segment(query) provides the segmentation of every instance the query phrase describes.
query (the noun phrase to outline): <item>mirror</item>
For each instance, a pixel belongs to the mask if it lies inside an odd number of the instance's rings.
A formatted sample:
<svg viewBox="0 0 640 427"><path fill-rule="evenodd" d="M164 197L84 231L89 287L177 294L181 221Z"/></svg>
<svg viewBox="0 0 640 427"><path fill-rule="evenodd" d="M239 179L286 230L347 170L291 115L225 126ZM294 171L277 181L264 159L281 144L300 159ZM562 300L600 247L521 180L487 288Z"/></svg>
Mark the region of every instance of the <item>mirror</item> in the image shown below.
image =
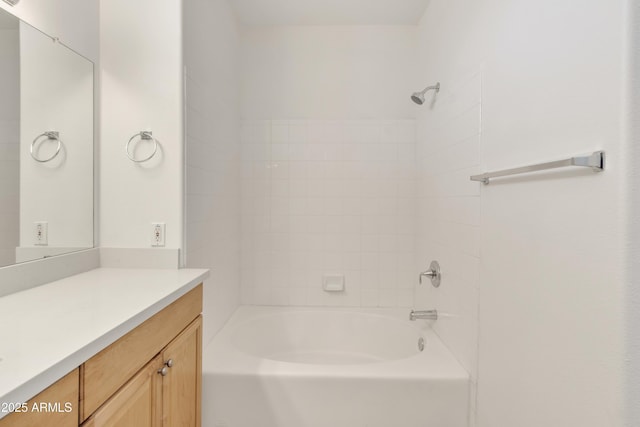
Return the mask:
<svg viewBox="0 0 640 427"><path fill-rule="evenodd" d="M93 63L55 40L6 12L0 11L0 267L94 247L93 212L94 207L93 190L93 117Z"/></svg>

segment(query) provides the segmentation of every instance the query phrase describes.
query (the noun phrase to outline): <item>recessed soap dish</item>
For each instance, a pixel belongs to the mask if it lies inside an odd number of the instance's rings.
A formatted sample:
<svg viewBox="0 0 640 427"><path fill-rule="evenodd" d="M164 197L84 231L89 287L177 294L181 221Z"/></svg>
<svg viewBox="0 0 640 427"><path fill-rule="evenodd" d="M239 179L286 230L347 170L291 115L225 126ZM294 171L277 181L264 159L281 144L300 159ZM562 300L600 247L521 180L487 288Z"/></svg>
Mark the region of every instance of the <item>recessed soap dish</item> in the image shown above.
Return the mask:
<svg viewBox="0 0 640 427"><path fill-rule="evenodd" d="M345 288L345 276L340 274L326 275L326 273L323 277L322 282L323 290L326 292L344 292Z"/></svg>

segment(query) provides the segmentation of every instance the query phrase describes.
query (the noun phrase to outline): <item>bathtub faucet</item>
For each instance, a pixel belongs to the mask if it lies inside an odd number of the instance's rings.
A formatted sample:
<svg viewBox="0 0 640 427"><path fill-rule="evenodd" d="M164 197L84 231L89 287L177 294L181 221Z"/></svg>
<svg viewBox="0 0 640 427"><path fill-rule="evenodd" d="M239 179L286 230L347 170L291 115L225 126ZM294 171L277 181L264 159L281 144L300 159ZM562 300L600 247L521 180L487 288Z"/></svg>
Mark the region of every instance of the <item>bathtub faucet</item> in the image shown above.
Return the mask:
<svg viewBox="0 0 640 427"><path fill-rule="evenodd" d="M411 310L409 318L411 321L415 321L417 319L433 320L437 320L438 316L437 310L422 310L414 311L416 310Z"/></svg>

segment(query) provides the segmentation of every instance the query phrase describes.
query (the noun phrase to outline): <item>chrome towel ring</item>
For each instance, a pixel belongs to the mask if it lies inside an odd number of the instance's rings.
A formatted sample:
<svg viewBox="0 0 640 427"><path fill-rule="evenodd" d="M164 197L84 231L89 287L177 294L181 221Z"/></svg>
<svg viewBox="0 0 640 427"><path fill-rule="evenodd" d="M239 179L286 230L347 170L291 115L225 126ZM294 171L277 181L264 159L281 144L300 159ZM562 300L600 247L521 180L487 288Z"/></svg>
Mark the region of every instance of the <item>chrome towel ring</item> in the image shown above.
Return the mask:
<svg viewBox="0 0 640 427"><path fill-rule="evenodd" d="M61 150L62 146L62 142L59 136L59 132L55 131L47 131L37 136L33 141L30 146L30 154L33 159L41 163L45 163L50 161L57 157ZM55 153L47 159L42 159L38 157L35 152L35 147L39 139L45 135L49 140L53 140L57 141L57 147Z"/></svg>
<svg viewBox="0 0 640 427"><path fill-rule="evenodd" d="M125 147L126 154L129 159L134 162L139 163L145 162L149 160L154 157L157 152L158 148L158 143L157 139L153 138L152 131L140 131L140 132L132 136L127 143ZM151 154L145 158L141 159L136 159L130 152L130 146L133 140L138 137L142 140L147 140L145 141L153 140L154 144L154 148Z"/></svg>

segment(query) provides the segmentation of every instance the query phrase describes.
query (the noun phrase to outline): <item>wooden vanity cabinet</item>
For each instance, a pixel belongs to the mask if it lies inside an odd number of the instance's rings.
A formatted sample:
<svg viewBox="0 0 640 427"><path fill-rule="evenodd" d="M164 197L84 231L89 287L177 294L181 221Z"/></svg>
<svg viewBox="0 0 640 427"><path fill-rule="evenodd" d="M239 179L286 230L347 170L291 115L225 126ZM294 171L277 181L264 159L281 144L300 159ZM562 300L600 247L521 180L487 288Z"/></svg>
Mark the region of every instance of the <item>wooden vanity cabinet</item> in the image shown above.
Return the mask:
<svg viewBox="0 0 640 427"><path fill-rule="evenodd" d="M27 402L25 407L21 408L21 412L15 412L8 415L0 420L0 427L77 427L78 421L79 369L76 369Z"/></svg>
<svg viewBox="0 0 640 427"><path fill-rule="evenodd" d="M159 354L141 370L90 417L82 426L87 427L200 427L200 364L199 351L201 347L201 319L198 318Z"/></svg>
<svg viewBox="0 0 640 427"><path fill-rule="evenodd" d="M89 360L80 367L81 379L80 407L82 427L200 427L202 324L200 313L202 309L202 287L199 286Z"/></svg>

